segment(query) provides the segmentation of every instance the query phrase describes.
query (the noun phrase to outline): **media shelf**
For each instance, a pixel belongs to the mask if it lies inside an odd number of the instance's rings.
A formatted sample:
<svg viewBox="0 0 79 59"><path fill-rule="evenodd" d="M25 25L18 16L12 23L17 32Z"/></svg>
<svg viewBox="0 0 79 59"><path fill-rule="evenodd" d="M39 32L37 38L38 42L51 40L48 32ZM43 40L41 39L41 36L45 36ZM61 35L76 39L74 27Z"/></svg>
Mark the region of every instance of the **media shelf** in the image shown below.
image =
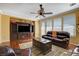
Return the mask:
<svg viewBox="0 0 79 59"><path fill-rule="evenodd" d="M34 31L34 25L31 24L31 23L17 22L10 22L10 43L12 44L10 44L12 48L19 48L19 44L27 42L25 43L30 42L32 41L32 39Z"/></svg>

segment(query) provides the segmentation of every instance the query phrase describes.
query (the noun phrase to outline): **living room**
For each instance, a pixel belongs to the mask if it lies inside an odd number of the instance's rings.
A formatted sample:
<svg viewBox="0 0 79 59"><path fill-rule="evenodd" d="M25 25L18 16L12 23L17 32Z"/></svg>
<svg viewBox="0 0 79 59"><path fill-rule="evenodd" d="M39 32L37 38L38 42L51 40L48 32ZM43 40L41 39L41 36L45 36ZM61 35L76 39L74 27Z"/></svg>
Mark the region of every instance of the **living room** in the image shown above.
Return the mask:
<svg viewBox="0 0 79 59"><path fill-rule="evenodd" d="M12 54L7 54L7 51L1 52L7 48L9 51L9 48L12 49L14 54L11 55L22 56L64 56L79 55L79 50L78 53L74 53L75 48L78 47L79 41L79 3L45 3L47 4L43 3L42 4L36 3L37 4L33 3L18 3L20 4L16 3L9 4L7 3L0 3L0 36L1 34L0 39L0 55L3 56L9 56Z"/></svg>

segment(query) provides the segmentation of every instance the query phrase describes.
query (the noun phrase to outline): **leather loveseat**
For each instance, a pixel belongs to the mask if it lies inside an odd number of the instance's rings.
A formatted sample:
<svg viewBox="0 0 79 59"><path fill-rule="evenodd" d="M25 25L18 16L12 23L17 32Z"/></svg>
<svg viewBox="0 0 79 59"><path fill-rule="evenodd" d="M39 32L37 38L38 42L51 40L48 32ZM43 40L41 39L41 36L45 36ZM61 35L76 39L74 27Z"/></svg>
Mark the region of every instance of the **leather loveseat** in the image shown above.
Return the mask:
<svg viewBox="0 0 79 59"><path fill-rule="evenodd" d="M42 35L42 38L47 39L52 41L52 44L59 46L63 48L68 48L70 38L70 34L68 32L60 31L56 31L56 35L58 36L54 37L52 35L52 31L48 31L46 35Z"/></svg>

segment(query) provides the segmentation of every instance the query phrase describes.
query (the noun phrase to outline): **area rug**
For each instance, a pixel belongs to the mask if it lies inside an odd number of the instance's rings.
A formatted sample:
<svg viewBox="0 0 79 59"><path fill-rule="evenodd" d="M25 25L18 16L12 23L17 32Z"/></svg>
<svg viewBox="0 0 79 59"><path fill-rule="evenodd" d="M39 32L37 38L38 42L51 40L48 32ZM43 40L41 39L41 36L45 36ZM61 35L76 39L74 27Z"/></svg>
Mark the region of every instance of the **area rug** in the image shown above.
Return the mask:
<svg viewBox="0 0 79 59"><path fill-rule="evenodd" d="M72 51L72 49L66 49L53 45L52 46L52 50L48 53L45 55L44 55L41 53L40 52L37 48L33 47L32 50L32 56L70 56ZM71 48L70 46L69 48Z"/></svg>

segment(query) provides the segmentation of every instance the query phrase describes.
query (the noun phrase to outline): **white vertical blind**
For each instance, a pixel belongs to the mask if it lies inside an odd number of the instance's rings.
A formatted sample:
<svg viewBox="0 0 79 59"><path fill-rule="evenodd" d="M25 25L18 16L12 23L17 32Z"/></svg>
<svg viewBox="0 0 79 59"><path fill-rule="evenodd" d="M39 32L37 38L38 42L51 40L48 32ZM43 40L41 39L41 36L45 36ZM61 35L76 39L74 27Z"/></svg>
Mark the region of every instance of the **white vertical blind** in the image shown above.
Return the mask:
<svg viewBox="0 0 79 59"><path fill-rule="evenodd" d="M64 21L63 19L63 31L65 31L69 32L71 36L75 36L76 34L76 19L75 14L71 14L73 15L68 15L63 17Z"/></svg>
<svg viewBox="0 0 79 59"><path fill-rule="evenodd" d="M52 31L52 19L51 21L50 19L46 21L46 32L51 31Z"/></svg>
<svg viewBox="0 0 79 59"><path fill-rule="evenodd" d="M62 26L61 28L62 22L62 18L55 18L54 20L53 31L61 31L61 30Z"/></svg>

